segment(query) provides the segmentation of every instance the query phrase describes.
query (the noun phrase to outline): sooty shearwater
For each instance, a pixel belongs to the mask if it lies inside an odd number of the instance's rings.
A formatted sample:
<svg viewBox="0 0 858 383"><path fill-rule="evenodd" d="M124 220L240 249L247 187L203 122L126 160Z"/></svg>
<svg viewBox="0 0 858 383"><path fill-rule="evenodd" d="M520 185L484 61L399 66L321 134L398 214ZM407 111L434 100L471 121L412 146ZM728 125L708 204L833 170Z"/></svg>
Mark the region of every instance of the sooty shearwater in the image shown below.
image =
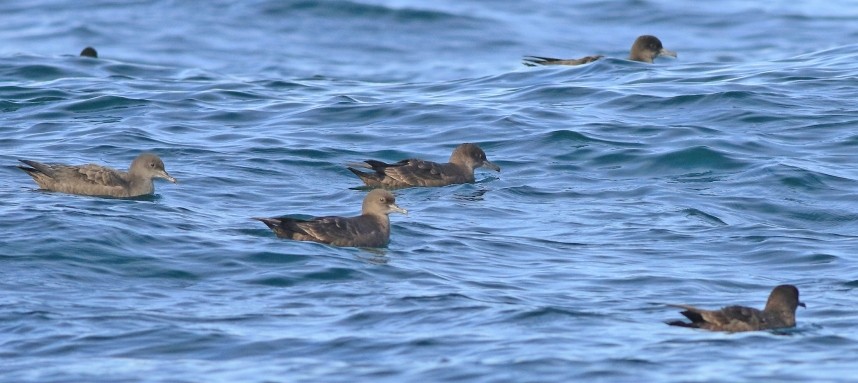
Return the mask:
<svg viewBox="0 0 858 383"><path fill-rule="evenodd" d="M794 327L796 325L795 314L798 306L807 307L804 303L799 301L799 291L794 285L780 285L773 289L763 310L741 306L730 306L724 307L719 310L704 310L686 305L669 305L684 309L681 313L692 322L678 321L667 322L668 325L703 329L715 331L735 332L752 331Z"/></svg>
<svg viewBox="0 0 858 383"><path fill-rule="evenodd" d="M347 168L358 176L369 187L398 188L421 186L428 187L475 182L474 169L480 167L485 167L500 172L499 166L487 160L485 152L475 144L465 143L458 146L452 153L448 163L439 163L417 159L407 159L391 164L373 160L369 160L351 165L372 169L374 172L363 172L351 167Z"/></svg>
<svg viewBox="0 0 858 383"><path fill-rule="evenodd" d="M384 247L389 243L390 231L390 223L388 214L395 212L407 214L407 210L401 208L395 204L395 197L391 192L383 189L374 189L367 194L363 201L361 215L353 217L339 217L335 216L319 217L306 220L290 218L253 218L266 224L279 237L303 241L313 241L337 246L356 247Z"/></svg>
<svg viewBox="0 0 858 383"><path fill-rule="evenodd" d="M95 164L80 165L46 164L29 160L18 160L26 165L17 167L29 174L41 189L58 192L81 195L125 198L146 195L154 193L153 178L162 178L174 183L178 181L166 172L163 161L156 154L144 153L134 159L129 168L128 173Z"/></svg>
<svg viewBox="0 0 858 383"><path fill-rule="evenodd" d="M97 58L98 56L97 52L94 48L90 47L86 47L80 52L79 56L86 57Z"/></svg>
<svg viewBox="0 0 858 383"><path fill-rule="evenodd" d="M657 37L650 35L642 35L637 38L631 47L629 60L652 63L655 58L660 56L677 57L676 52L664 48L661 41ZM588 56L578 59L563 59L535 56L525 56L524 60L524 64L528 66L547 65L579 65L595 61L604 56L596 55L594 56Z"/></svg>

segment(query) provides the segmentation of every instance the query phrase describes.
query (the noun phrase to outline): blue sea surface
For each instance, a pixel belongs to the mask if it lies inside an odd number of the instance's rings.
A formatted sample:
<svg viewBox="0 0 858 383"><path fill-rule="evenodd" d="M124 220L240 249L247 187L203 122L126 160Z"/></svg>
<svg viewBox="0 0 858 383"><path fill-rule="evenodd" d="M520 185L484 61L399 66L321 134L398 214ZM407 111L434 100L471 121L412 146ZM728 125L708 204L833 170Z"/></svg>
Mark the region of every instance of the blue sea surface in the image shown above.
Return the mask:
<svg viewBox="0 0 858 383"><path fill-rule="evenodd" d="M852 2L618 0L567 2L539 0L451 1L378 0L324 1L17 0L0 2L0 265L0 377L3 382L786 382L852 382L858 375L858 83L858 5ZM256 216L358 214L365 191L345 164L368 159L391 161L414 157L443 162L460 142L476 142L503 171L478 170L476 184L395 190L397 202L409 215L391 215L391 243L384 249L343 248L277 238ZM157 182L155 196L132 199L84 197L42 191L16 166L18 159L78 164L97 163L123 169L142 151L156 152L179 183ZM808 308L799 310L794 330L728 334L668 326L664 322L683 318L670 304L691 304L710 309L733 303L761 308L774 285L795 284ZM633 39L651 33L679 55L647 64L625 60ZM596 53L606 58L580 67L525 67L524 55L575 58ZM76 56L87 45L99 50L99 59Z"/></svg>

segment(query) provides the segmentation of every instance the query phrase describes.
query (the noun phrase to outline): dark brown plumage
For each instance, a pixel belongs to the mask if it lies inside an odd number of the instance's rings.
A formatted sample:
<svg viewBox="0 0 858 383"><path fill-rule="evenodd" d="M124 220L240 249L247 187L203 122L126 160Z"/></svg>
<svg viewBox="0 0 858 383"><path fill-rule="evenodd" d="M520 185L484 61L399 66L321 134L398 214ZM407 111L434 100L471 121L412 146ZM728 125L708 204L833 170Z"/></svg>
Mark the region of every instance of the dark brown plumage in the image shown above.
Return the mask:
<svg viewBox="0 0 858 383"><path fill-rule="evenodd" d="M642 35L637 38L630 49L630 53L629 60L652 63L655 58L659 56L677 57L676 52L668 50L663 47L662 43L657 37L649 35ZM525 65L529 66L546 65L579 65L595 61L604 56L598 55L596 56L589 56L579 59L562 59L534 56L527 56L523 59Z"/></svg>
<svg viewBox="0 0 858 383"><path fill-rule="evenodd" d="M806 307L804 303L800 302L798 289L792 285L780 285L773 289L763 310L741 306L728 306L718 310L705 310L686 305L670 305L684 309L681 313L692 322L676 321L667 322L669 325L719 331L733 332L752 331L795 327L795 313L798 306Z"/></svg>
<svg viewBox="0 0 858 383"><path fill-rule="evenodd" d="M94 48L90 47L86 47L80 52L80 56L85 57L97 58L98 56L97 52Z"/></svg>
<svg viewBox="0 0 858 383"><path fill-rule="evenodd" d="M561 59L537 56L527 56L523 59L525 65L529 66L548 65L567 65L572 66L586 64L595 61L604 57L603 55L595 55L591 56L587 56L577 59Z"/></svg>
<svg viewBox="0 0 858 383"><path fill-rule="evenodd" d="M359 247L383 247L389 243L390 225L388 214L395 212L407 214L406 210L399 207L395 204L395 198L391 192L381 189L375 189L368 193L363 202L361 215L354 217L341 217L333 216L313 218L309 220L303 220L291 218L252 218L264 222L279 237L303 241L314 241L338 246Z"/></svg>
<svg viewBox="0 0 858 383"><path fill-rule="evenodd" d="M355 165L373 169L373 173L365 172L349 167L348 169L358 176L369 187L398 188L421 186L428 187L475 182L474 169L480 167L486 167L500 172L500 167L488 160L484 151L474 144L466 143L458 146L453 152L448 163L439 163L417 159L407 159L391 164L373 160L369 160Z"/></svg>
<svg viewBox="0 0 858 383"><path fill-rule="evenodd" d="M133 160L128 172L119 171L111 168L93 164L82 165L46 164L29 160L18 160L29 166L17 166L28 173L39 186L45 190L81 195L115 197L123 198L140 196L154 193L153 178L162 178L174 183L178 182L166 172L163 161L155 154L143 153Z"/></svg>

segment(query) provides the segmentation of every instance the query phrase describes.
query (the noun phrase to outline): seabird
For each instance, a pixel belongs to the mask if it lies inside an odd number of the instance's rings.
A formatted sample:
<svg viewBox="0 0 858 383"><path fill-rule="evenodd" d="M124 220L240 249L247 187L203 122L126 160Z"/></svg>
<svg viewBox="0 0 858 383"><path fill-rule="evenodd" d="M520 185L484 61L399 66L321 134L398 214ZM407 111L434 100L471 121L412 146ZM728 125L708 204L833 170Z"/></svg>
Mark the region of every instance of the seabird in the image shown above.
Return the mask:
<svg viewBox="0 0 858 383"><path fill-rule="evenodd" d="M373 160L369 160L352 165L372 169L373 173L365 172L349 167L348 169L358 176L369 187L398 188L418 186L443 186L452 184L471 183L475 182L474 169L480 167L485 167L500 172L500 167L487 159L484 151L474 144L465 143L458 146L453 152L448 163L439 163L417 159L407 159L391 164Z"/></svg>
<svg viewBox="0 0 858 383"><path fill-rule="evenodd" d="M650 35L642 35L637 38L630 49L630 53L629 60L652 63L655 58L661 56L677 57L676 52L664 48L661 41L657 37ZM604 56L596 55L594 56L588 56L578 59L563 59L535 56L525 56L524 60L524 64L528 66L547 65L579 65L595 61Z"/></svg>
<svg viewBox="0 0 858 383"><path fill-rule="evenodd" d="M18 160L28 166L17 166L31 176L41 189L58 192L81 195L127 198L150 194L154 193L153 178L162 178L174 183L178 182L166 172L163 161L156 154L144 153L136 157L131 164L127 173L107 167L94 164L80 165L46 164L30 160Z"/></svg>
<svg viewBox="0 0 858 383"><path fill-rule="evenodd" d="M86 57L97 58L98 56L97 52L94 48L90 47L86 47L81 51L79 56Z"/></svg>
<svg viewBox="0 0 858 383"><path fill-rule="evenodd" d="M388 214L395 212L407 214L407 210L401 208L395 204L395 197L391 192L383 189L374 189L367 194L363 201L361 215L353 217L342 217L334 216L318 217L307 220L291 218L253 218L266 224L279 237L303 241L313 241L337 246L358 247L384 247L389 243L390 231L390 223Z"/></svg>
<svg viewBox="0 0 858 383"><path fill-rule="evenodd" d="M735 332L764 330L795 327L795 313L798 306L807 307L804 303L799 301L799 291L794 285L780 285L773 289L763 310L741 306L730 306L724 307L719 310L705 310L686 305L669 305L684 309L681 313L692 322L676 321L667 322L668 325L695 328L717 331Z"/></svg>

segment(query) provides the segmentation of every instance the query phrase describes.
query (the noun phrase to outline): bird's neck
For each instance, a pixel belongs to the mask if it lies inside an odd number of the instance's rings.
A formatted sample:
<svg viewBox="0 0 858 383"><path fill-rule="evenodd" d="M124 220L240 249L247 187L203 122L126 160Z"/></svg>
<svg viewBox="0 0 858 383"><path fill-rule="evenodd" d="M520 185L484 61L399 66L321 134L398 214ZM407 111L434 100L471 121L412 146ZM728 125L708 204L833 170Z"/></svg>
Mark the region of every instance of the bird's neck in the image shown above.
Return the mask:
<svg viewBox="0 0 858 383"><path fill-rule="evenodd" d="M134 177L129 175L125 178L129 184L130 189L139 192L143 192L143 194L151 194L154 190L153 179L146 177Z"/></svg>
<svg viewBox="0 0 858 383"><path fill-rule="evenodd" d="M377 215L377 219L382 226L385 230L389 229L390 223L389 217L387 214L383 214L378 216Z"/></svg>
<svg viewBox="0 0 858 383"><path fill-rule="evenodd" d="M467 174L473 172L474 168L474 166L469 165L471 164L465 163L455 162L451 161L449 164L462 171Z"/></svg>
<svg viewBox="0 0 858 383"><path fill-rule="evenodd" d="M771 308L771 309L767 307L764 311L770 322L779 322L780 325L787 327L791 327L795 326L795 312L787 309L779 308Z"/></svg>

